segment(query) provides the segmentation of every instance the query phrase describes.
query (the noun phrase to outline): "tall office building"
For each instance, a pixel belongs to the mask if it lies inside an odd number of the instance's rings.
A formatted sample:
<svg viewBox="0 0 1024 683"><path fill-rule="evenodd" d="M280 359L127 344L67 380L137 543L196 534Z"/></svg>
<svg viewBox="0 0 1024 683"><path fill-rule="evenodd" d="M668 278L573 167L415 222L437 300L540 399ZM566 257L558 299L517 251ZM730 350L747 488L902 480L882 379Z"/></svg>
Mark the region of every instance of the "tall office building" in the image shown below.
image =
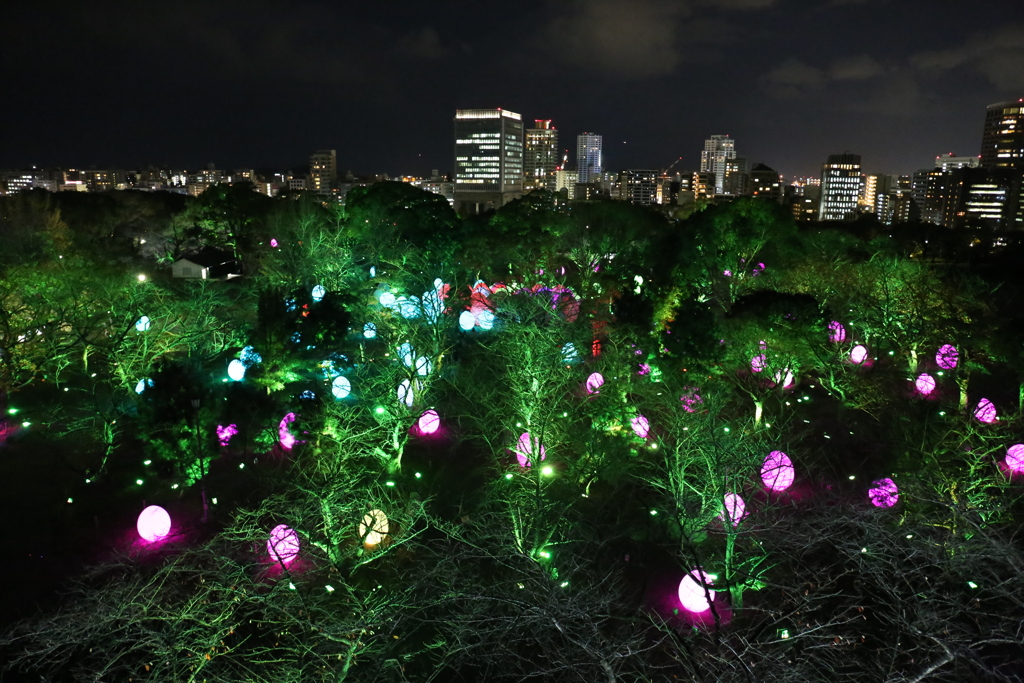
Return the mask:
<svg viewBox="0 0 1024 683"><path fill-rule="evenodd" d="M455 208L461 214L474 214L496 209L523 195L523 126L521 114L500 109L457 109L454 121L455 143Z"/></svg>
<svg viewBox="0 0 1024 683"><path fill-rule="evenodd" d="M558 150L558 131L552 124L552 120L535 120L535 127L526 130L525 135L524 160L524 191L543 189L554 192L556 188L555 172L558 166L559 157Z"/></svg>
<svg viewBox="0 0 1024 683"><path fill-rule="evenodd" d="M782 202L783 196L782 178L778 172L762 163L757 163L749 173L749 182L748 191L754 196L765 198L778 202Z"/></svg>
<svg viewBox="0 0 1024 683"><path fill-rule="evenodd" d="M577 162L578 184L588 184L596 182L602 170L602 149L603 139L601 135L585 132L577 137Z"/></svg>
<svg viewBox="0 0 1024 683"><path fill-rule="evenodd" d="M337 173L336 150L319 150L313 153L310 158L310 179L311 189L320 194L329 194L337 182Z"/></svg>
<svg viewBox="0 0 1024 683"><path fill-rule="evenodd" d="M722 195L725 191L725 181L728 165L728 161L736 158L735 141L727 135L712 135L705 143L701 156L700 173L711 173L715 176L714 193Z"/></svg>
<svg viewBox="0 0 1024 683"><path fill-rule="evenodd" d="M1015 102L1004 102L987 106L981 151L981 168L1012 168L1024 171L1024 97Z"/></svg>
<svg viewBox="0 0 1024 683"><path fill-rule="evenodd" d="M845 153L837 155L830 155L826 163L822 165L821 182L821 194L818 221L844 220L851 218L855 215L861 191L861 155Z"/></svg>

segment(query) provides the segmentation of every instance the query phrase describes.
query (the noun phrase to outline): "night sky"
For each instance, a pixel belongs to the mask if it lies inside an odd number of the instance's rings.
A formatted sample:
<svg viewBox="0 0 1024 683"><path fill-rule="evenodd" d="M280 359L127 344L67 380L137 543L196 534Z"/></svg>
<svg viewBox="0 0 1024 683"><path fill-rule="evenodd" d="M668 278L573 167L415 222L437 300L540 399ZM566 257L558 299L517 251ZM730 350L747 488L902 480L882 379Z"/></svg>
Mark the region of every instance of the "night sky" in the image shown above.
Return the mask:
<svg viewBox="0 0 1024 683"><path fill-rule="evenodd" d="M453 164L452 119L456 108L501 107L522 113L525 119L551 118L561 133L560 147L575 148L575 136L584 130L604 134L606 168L664 168L682 155L678 169L696 170L704 137L730 133L741 156L770 165L786 175L815 175L827 155L848 150L862 155L865 172L904 173L926 166L940 153L978 155L985 105L1024 96L1024 0L564 0L533 3L288 1L249 0L245 2L79 2L57 10L57 3L7 2L0 16L0 53L4 67L0 88L0 166L131 167L153 164L198 168L212 162L224 169L301 167L316 148L336 148L340 169L358 173L425 174L435 167L448 174Z"/></svg>

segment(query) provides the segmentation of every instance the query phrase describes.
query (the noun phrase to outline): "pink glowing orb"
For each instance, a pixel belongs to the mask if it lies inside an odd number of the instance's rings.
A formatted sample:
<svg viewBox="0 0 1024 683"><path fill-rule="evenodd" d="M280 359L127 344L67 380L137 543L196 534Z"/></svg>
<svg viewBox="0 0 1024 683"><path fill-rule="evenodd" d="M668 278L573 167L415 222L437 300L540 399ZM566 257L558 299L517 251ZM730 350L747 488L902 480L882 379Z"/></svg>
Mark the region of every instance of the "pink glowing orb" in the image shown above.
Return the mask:
<svg viewBox="0 0 1024 683"><path fill-rule="evenodd" d="M1024 444L1015 444L1008 448L1005 458L1005 462L1008 469L1015 474L1024 474Z"/></svg>
<svg viewBox="0 0 1024 683"><path fill-rule="evenodd" d="M766 363L766 358L765 354L759 354L751 358L750 365L753 372L757 373L761 372L765 369Z"/></svg>
<svg viewBox="0 0 1024 683"><path fill-rule="evenodd" d="M267 544L268 553L272 560L278 561L286 565L290 564L297 557L300 547L300 543L298 535L295 531L286 525L280 524L271 531Z"/></svg>
<svg viewBox="0 0 1024 683"><path fill-rule="evenodd" d="M421 433L426 434L432 434L438 431L440 423L439 415L434 409L430 409L421 414L418 420L418 427Z"/></svg>
<svg viewBox="0 0 1024 683"><path fill-rule="evenodd" d="M709 610L716 594L710 587L714 583L705 571L699 569L694 569L681 580L678 589L678 595L679 601L684 609L693 613L701 613Z"/></svg>
<svg viewBox="0 0 1024 683"><path fill-rule="evenodd" d="M137 521L137 530L141 538L148 542L156 542L164 539L169 535L171 527L171 520L169 514L163 507L152 505L145 508L140 514Z"/></svg>
<svg viewBox="0 0 1024 683"><path fill-rule="evenodd" d="M646 376L646 375L650 374L651 370L650 365L646 363L640 363L638 367L638 374L642 376Z"/></svg>
<svg viewBox="0 0 1024 683"><path fill-rule="evenodd" d="M790 388L795 385L795 377L793 372L788 367L774 374L774 382L778 385L785 389Z"/></svg>
<svg viewBox="0 0 1024 683"><path fill-rule="evenodd" d="M631 424L632 430L641 438L645 439L649 436L650 427L648 418L642 415L631 418Z"/></svg>
<svg viewBox="0 0 1024 683"><path fill-rule="evenodd" d="M765 486L774 491L779 492L786 490L792 485L795 479L795 471L791 459L784 453L780 451L772 451L765 460L760 472L761 478Z"/></svg>
<svg viewBox="0 0 1024 683"><path fill-rule="evenodd" d="M226 426L217 425L216 430L218 441L220 446L227 446L231 438L239 432L236 424L231 424Z"/></svg>
<svg viewBox="0 0 1024 683"><path fill-rule="evenodd" d="M703 403L701 396L700 396L696 387L684 387L684 393L680 398L681 403L684 410L689 413L695 412L697 405Z"/></svg>
<svg viewBox="0 0 1024 683"><path fill-rule="evenodd" d="M297 442L296 438L289 430L289 424L295 421L296 417L296 413L287 413L279 424L279 440L282 447L287 450L291 450Z"/></svg>
<svg viewBox="0 0 1024 683"><path fill-rule="evenodd" d="M937 384L935 379L930 375L926 373L922 373L915 379L915 387L918 393L924 396L930 395L936 388Z"/></svg>
<svg viewBox="0 0 1024 683"><path fill-rule="evenodd" d="M997 410L994 404L988 398L982 398L978 403L973 413L975 418L980 422L987 424L991 424L997 421Z"/></svg>
<svg viewBox="0 0 1024 683"><path fill-rule="evenodd" d="M270 245L273 249L274 248L278 247L278 242L276 239L272 238L270 241Z"/></svg>
<svg viewBox="0 0 1024 683"><path fill-rule="evenodd" d="M604 383L604 379L602 374L594 371L587 379L585 385L588 394L596 394L600 388Z"/></svg>
<svg viewBox="0 0 1024 683"><path fill-rule="evenodd" d="M898 502L899 496L899 490L895 482L890 478L884 478L873 482L868 494L871 502L874 506L888 508L892 507Z"/></svg>
<svg viewBox="0 0 1024 683"><path fill-rule="evenodd" d="M935 357L936 363L941 369L951 370L956 368L958 364L959 354L956 348L948 343L940 347L937 352Z"/></svg>
<svg viewBox="0 0 1024 683"><path fill-rule="evenodd" d="M858 344L850 351L850 359L854 364L859 365L863 364L868 358L869 353L867 348L863 345Z"/></svg>
<svg viewBox="0 0 1024 683"><path fill-rule="evenodd" d="M828 324L829 336L829 340L834 343L841 343L845 341L846 337L846 331L844 326L838 321L833 321Z"/></svg>
<svg viewBox="0 0 1024 683"><path fill-rule="evenodd" d="M726 493L723 498L723 509L717 518L724 521L728 519L733 527L737 527L743 518L747 515L744 500L738 494L732 493Z"/></svg>
<svg viewBox="0 0 1024 683"><path fill-rule="evenodd" d="M530 467L532 464L530 457L533 452L533 440L531 436L528 432L524 432L520 437L514 450L518 461L521 467ZM546 450L542 443L539 446L540 460L543 461L546 457Z"/></svg>

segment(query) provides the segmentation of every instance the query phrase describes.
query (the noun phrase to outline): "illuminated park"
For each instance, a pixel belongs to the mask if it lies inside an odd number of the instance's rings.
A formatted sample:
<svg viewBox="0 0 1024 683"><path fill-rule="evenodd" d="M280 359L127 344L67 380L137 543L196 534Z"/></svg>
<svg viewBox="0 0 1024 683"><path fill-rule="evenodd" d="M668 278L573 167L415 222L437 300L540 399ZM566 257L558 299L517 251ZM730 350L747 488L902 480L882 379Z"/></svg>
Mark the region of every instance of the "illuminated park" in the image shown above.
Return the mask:
<svg viewBox="0 0 1024 683"><path fill-rule="evenodd" d="M483 216L458 217L444 198L397 182L352 189L344 205L225 191L179 201L151 196L142 208L166 240L166 254L140 256L128 232L106 240L89 233L98 213L42 192L5 198L0 385L6 397L3 453L11 538L0 661L31 680L154 681L804 681L1020 680L1024 615L1024 373L1022 284L1004 263L977 264L951 251L928 255L919 236L795 222L774 203L747 197L680 216L617 202L572 202L539 190ZM244 266L238 278L174 279L169 263L195 246L221 248Z"/></svg>

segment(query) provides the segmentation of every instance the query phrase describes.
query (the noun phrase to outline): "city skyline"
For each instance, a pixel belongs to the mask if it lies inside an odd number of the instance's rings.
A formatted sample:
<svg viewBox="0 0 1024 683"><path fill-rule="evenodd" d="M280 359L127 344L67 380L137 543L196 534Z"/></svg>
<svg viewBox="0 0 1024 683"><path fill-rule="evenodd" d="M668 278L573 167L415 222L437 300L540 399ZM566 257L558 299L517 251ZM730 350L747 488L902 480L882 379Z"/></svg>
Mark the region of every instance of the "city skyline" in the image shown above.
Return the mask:
<svg viewBox="0 0 1024 683"><path fill-rule="evenodd" d="M697 169L701 144L709 135L726 133L741 141L748 161L766 163L787 177L815 175L822 159L838 150L858 150L868 172L909 173L945 152L968 156L981 152L977 136L987 105L1020 97L1024 89L1024 11L1012 0L991 1L985 13L952 12L953 3L895 2L883 0L689 0L685 2L592 0L545 4L510 14L495 3L452 2L441 9L397 1L385 20L377 8L306 1L284 8L267 3L210 6L191 2L116 10L104 4L67 8L58 19L40 6L7 7L0 37L9 105L0 116L0 167L71 165L105 168L159 164L175 167L289 167L303 165L313 149L337 149L339 171L423 175L435 168L451 172L450 112L458 108L506 106L533 119L554 119L566 140L589 129L603 134L606 169L663 168L682 155L687 170Z"/></svg>

